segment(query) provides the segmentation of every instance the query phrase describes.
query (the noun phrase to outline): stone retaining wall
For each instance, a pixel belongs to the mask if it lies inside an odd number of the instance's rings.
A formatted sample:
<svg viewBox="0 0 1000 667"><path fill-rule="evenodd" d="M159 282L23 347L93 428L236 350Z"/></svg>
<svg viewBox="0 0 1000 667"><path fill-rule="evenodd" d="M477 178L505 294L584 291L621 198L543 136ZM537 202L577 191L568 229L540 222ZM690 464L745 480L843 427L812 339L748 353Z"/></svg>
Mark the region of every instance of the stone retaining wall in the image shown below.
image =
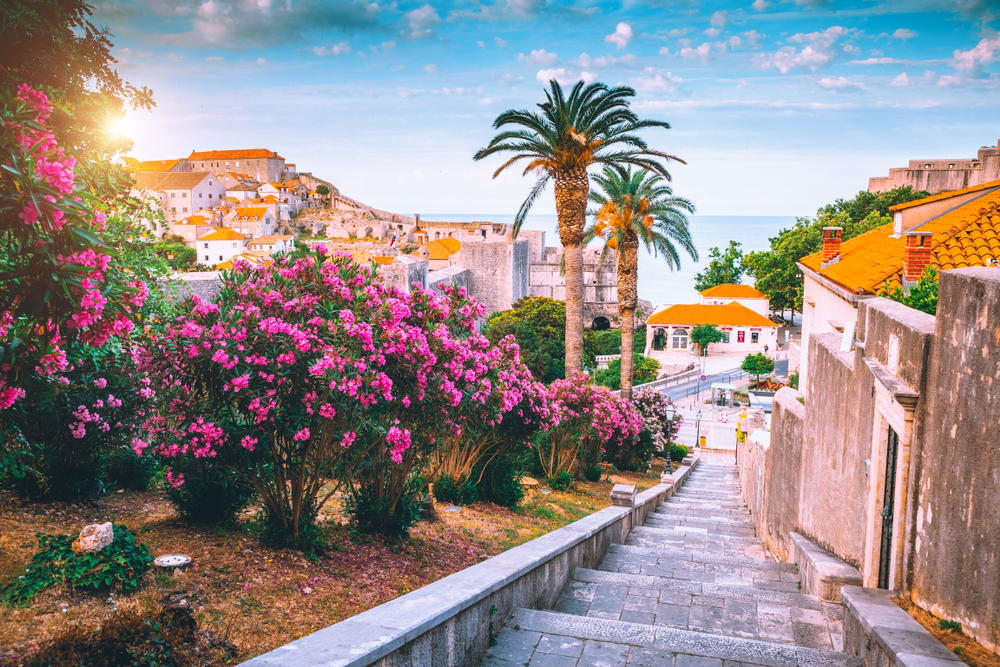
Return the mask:
<svg viewBox="0 0 1000 667"><path fill-rule="evenodd" d="M555 531L384 604L246 662L246 667L316 667L323 665L342 667L374 666L391 667L477 667L489 648L491 634L495 635L517 607L544 609L554 605L575 567L596 567L612 543L624 543L632 527L642 525L647 515L680 486L697 463L697 458L666 481L636 496L633 507L611 506Z"/></svg>

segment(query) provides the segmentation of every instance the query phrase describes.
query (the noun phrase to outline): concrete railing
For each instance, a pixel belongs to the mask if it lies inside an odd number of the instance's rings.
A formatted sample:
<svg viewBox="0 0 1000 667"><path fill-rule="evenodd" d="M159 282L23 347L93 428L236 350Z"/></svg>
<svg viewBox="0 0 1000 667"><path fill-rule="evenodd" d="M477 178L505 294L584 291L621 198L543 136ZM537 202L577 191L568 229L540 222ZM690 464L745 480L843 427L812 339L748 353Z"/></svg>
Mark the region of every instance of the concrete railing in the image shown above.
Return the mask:
<svg viewBox="0 0 1000 667"><path fill-rule="evenodd" d="M646 389L662 390L668 387L697 379L699 375L699 371L694 369L662 378L643 384L633 386L633 393Z"/></svg>
<svg viewBox="0 0 1000 667"><path fill-rule="evenodd" d="M596 358L597 369L600 370L607 369L612 361L622 358L620 354L610 354L608 355L596 355L595 360Z"/></svg>
<svg viewBox="0 0 1000 667"><path fill-rule="evenodd" d="M671 475L664 475L662 483L635 496L629 506L613 505L557 530L403 596L243 663L248 667L362 667L375 664L385 667L419 665L423 667L477 667L490 646L490 641L517 607L544 609L553 607L575 568L596 567L612 543L624 543L632 527L642 525L646 517L677 490L698 462L697 457ZM619 488L614 502L633 497Z"/></svg>

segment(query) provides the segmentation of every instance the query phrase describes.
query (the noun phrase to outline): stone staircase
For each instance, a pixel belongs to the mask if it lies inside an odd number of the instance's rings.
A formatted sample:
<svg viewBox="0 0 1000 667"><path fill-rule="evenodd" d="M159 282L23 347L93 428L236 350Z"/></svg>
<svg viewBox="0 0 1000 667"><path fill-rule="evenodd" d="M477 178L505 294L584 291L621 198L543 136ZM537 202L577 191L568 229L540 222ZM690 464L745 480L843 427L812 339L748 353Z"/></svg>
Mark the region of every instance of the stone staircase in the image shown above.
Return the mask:
<svg viewBox="0 0 1000 667"><path fill-rule="evenodd" d="M551 612L518 608L499 633L497 646L491 647L481 667L753 667L757 665L772 667L862 667L860 659L843 653L843 605L801 593L796 565L776 562L758 537L741 496L735 465L701 461L677 494L660 505L643 526L634 528L624 545L612 545L598 569L577 568Z"/></svg>

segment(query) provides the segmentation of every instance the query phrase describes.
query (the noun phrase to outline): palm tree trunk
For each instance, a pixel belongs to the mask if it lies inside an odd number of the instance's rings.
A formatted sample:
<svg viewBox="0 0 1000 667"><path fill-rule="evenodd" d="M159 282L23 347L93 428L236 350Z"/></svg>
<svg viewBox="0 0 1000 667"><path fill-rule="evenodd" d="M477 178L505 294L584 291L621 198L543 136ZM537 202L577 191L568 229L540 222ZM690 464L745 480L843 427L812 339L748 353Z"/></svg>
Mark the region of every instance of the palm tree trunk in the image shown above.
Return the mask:
<svg viewBox="0 0 1000 667"><path fill-rule="evenodd" d="M555 195L560 237L564 249L566 321L565 336L565 373L568 378L575 371L583 371L583 237L586 218L586 209L589 190L589 179L585 169L573 169L557 173L555 177Z"/></svg>
<svg viewBox="0 0 1000 667"><path fill-rule="evenodd" d="M631 399L634 353L634 315L637 304L637 259L638 239L633 235L629 235L617 252L617 278L618 306L621 324L621 374L620 378L622 398Z"/></svg>

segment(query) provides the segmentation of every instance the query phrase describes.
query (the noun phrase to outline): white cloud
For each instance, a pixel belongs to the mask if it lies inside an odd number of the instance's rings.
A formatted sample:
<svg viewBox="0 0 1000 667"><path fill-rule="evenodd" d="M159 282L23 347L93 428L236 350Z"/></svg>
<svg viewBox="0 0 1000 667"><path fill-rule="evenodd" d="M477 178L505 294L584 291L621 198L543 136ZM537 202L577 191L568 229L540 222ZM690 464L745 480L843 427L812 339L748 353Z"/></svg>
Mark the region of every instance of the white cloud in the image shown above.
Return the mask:
<svg viewBox="0 0 1000 667"><path fill-rule="evenodd" d="M406 69L406 65L399 64L394 66L390 67L390 71L394 72L401 71Z"/></svg>
<svg viewBox="0 0 1000 667"><path fill-rule="evenodd" d="M977 75L981 73L982 67L991 63L997 59L995 53L1000 47L1000 35L992 38L984 38L974 47L967 51L954 50L952 64L954 68L960 71Z"/></svg>
<svg viewBox="0 0 1000 667"><path fill-rule="evenodd" d="M175 54L171 53L166 56L166 58L174 62L181 62L185 60L186 58L182 56Z"/></svg>
<svg viewBox="0 0 1000 667"><path fill-rule="evenodd" d="M676 90L681 86L683 79L678 76L674 76L671 72L667 72L665 76L662 72L656 70L655 68L650 67L645 69L645 76L630 78L629 81L630 85L637 90L653 92L671 92Z"/></svg>
<svg viewBox="0 0 1000 667"><path fill-rule="evenodd" d="M713 27L720 28L720 29L725 27L727 23L727 11L715 11L710 20L710 25Z"/></svg>
<svg viewBox="0 0 1000 667"><path fill-rule="evenodd" d="M622 22L617 25L614 33L606 36L605 38L605 42L615 44L618 49L623 49L627 47L633 36L633 32L631 26L627 23Z"/></svg>
<svg viewBox="0 0 1000 667"><path fill-rule="evenodd" d="M700 100L684 100L680 101L666 100L641 100L633 103L633 108L640 110L659 110L668 109L686 111L704 109L731 108L764 108L790 110L808 110L806 111L856 109L859 105L855 103L790 102L785 100L744 100L722 99L704 99Z"/></svg>
<svg viewBox="0 0 1000 667"><path fill-rule="evenodd" d="M479 40L475 43L482 49L485 49L485 42L481 40Z"/></svg>
<svg viewBox="0 0 1000 667"><path fill-rule="evenodd" d="M519 61L544 68L553 66L558 60L557 54L547 52L543 48L538 50L532 50L530 54L519 53L517 57Z"/></svg>
<svg viewBox="0 0 1000 667"><path fill-rule="evenodd" d="M398 94L405 99L414 96L427 92L422 89L414 89L403 87L398 87L396 90L397 94Z"/></svg>
<svg viewBox="0 0 1000 667"><path fill-rule="evenodd" d="M436 26L442 21L436 11L430 4L426 4L421 7L413 10L406 14L409 30L403 32L410 37L415 39L432 35Z"/></svg>
<svg viewBox="0 0 1000 667"><path fill-rule="evenodd" d="M424 72L430 74L438 74L438 67L433 64L426 64L423 69Z"/></svg>
<svg viewBox="0 0 1000 667"><path fill-rule="evenodd" d="M967 77L961 74L955 75L945 75L938 78L936 85L940 87L965 85L969 81Z"/></svg>
<svg viewBox="0 0 1000 667"><path fill-rule="evenodd" d="M690 28L684 28L676 29L672 29L665 34L668 36L674 38L682 37L690 32Z"/></svg>
<svg viewBox="0 0 1000 667"><path fill-rule="evenodd" d="M396 46L396 42L394 41L386 41L381 43L381 46L383 50L390 50L395 48Z"/></svg>
<svg viewBox="0 0 1000 667"><path fill-rule="evenodd" d="M900 28L895 31L892 36L897 39L906 40L916 37L918 34L917 32L904 28Z"/></svg>
<svg viewBox="0 0 1000 667"><path fill-rule="evenodd" d="M891 87L904 87L909 86L911 82L906 72L903 72L887 84Z"/></svg>
<svg viewBox="0 0 1000 667"><path fill-rule="evenodd" d="M496 45L500 48L505 48L508 44L508 42L499 37L494 37L494 41Z"/></svg>
<svg viewBox="0 0 1000 667"><path fill-rule="evenodd" d="M350 54L352 50L347 41L342 41L330 47L322 46L313 47L311 50L314 54L321 57L331 55L338 56L343 53L346 54Z"/></svg>
<svg viewBox="0 0 1000 667"><path fill-rule="evenodd" d="M630 54L620 57L616 57L608 55L595 57L592 57L583 52L574 62L581 68L587 70L595 68L600 69L617 66L635 67L637 63L637 59L634 55Z"/></svg>
<svg viewBox="0 0 1000 667"><path fill-rule="evenodd" d="M205 58L205 62L214 63L224 62L225 58L218 56L210 56Z"/></svg>
<svg viewBox="0 0 1000 667"><path fill-rule="evenodd" d="M591 83L594 79L594 75L588 71L583 71L578 74L573 74L564 67L539 70L536 75L536 79L541 83L547 85L553 78L563 85L574 84L578 81L582 80L586 83Z"/></svg>
<svg viewBox="0 0 1000 667"><path fill-rule="evenodd" d="M721 31L717 28L710 28L703 31L704 34L710 37L715 37L719 35Z"/></svg>
<svg viewBox="0 0 1000 667"><path fill-rule="evenodd" d="M857 83L850 80L845 77L841 76L836 78L826 77L820 80L819 85L824 88L834 93L859 93L865 90L864 84Z"/></svg>
<svg viewBox="0 0 1000 667"><path fill-rule="evenodd" d="M500 83L503 85L512 85L517 83L523 80L525 78L522 76L516 76L508 73L504 75L500 78Z"/></svg>
<svg viewBox="0 0 1000 667"><path fill-rule="evenodd" d="M830 6L833 4L832 0L794 0L795 5L803 6L809 8L817 8Z"/></svg>
<svg viewBox="0 0 1000 667"><path fill-rule="evenodd" d="M753 9L759 12L763 12L769 10L772 5L768 0L754 0L751 6Z"/></svg>
<svg viewBox="0 0 1000 667"><path fill-rule="evenodd" d="M781 48L773 54L759 57L756 62L757 66L767 69L774 67L782 74L786 74L794 70L802 70L807 69L815 71L830 65L836 60L836 53L832 50L836 41L851 32L840 26L834 26L821 32L795 34L787 41L806 45L800 51L793 46L786 46Z"/></svg>
<svg viewBox="0 0 1000 667"><path fill-rule="evenodd" d="M861 49L853 45L850 44L846 44L842 46L843 53L857 54L861 54Z"/></svg>
<svg viewBox="0 0 1000 667"><path fill-rule="evenodd" d="M760 39L765 35L762 35L755 30L740 33L744 40L744 46L747 48L755 49L760 47Z"/></svg>
<svg viewBox="0 0 1000 667"><path fill-rule="evenodd" d="M659 49L659 55L664 56L669 56L670 54L670 50L668 47L664 46Z"/></svg>
<svg viewBox="0 0 1000 667"><path fill-rule="evenodd" d="M261 57L256 60L256 64L259 65L263 65L267 62L265 58Z"/></svg>
<svg viewBox="0 0 1000 667"><path fill-rule="evenodd" d="M695 48L687 47L682 48L679 53L680 57L684 59L700 59L704 63L708 64L711 54L711 45L706 42Z"/></svg>
<svg viewBox="0 0 1000 667"><path fill-rule="evenodd" d="M874 65L897 64L906 64L907 61L889 57L873 57L863 60L853 60L846 63L848 65Z"/></svg>

